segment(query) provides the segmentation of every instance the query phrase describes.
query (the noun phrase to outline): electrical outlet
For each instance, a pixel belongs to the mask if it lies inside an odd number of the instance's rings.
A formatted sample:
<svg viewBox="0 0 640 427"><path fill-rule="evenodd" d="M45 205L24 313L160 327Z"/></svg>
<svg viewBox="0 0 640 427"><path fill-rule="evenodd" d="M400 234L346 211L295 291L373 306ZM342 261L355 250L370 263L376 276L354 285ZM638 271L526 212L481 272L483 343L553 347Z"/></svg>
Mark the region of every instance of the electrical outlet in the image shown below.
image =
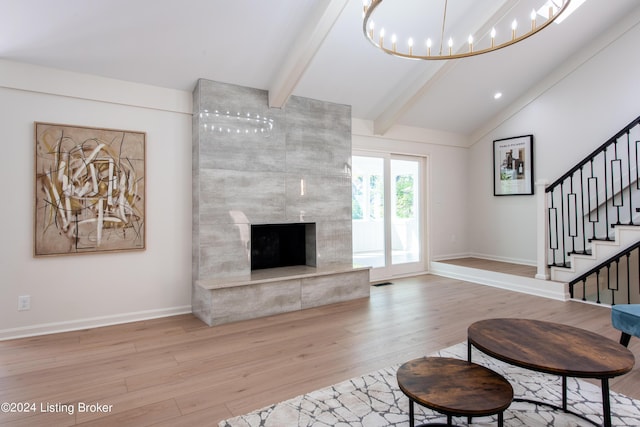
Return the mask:
<svg viewBox="0 0 640 427"><path fill-rule="evenodd" d="M23 311L30 310L30 295L23 295L18 297L18 311Z"/></svg>

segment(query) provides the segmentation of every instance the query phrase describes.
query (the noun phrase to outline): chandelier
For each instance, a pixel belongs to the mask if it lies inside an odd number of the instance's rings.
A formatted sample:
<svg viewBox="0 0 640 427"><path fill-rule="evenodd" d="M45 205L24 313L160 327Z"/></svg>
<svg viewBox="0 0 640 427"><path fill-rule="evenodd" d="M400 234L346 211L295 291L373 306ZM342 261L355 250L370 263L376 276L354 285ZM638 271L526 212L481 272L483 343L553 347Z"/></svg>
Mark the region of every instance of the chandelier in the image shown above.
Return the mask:
<svg viewBox="0 0 640 427"><path fill-rule="evenodd" d="M557 19L569 5L572 0L529 0L526 5L515 5L516 1L507 2L508 10L498 11L490 18L490 22L475 30L462 31L457 24L464 19L454 15L455 22L451 25L447 20L453 12L448 10L449 0L443 0L443 8L437 8L439 2L419 0L416 3L421 10L411 11L401 5L395 0L380 8L384 0L363 0L363 32L367 39L375 46L387 54L410 59L433 60L446 60L474 56L494 51L517 43L541 31ZM405 41L399 43L399 36L389 30L399 30L394 28L386 28L373 20L376 9L380 12L389 12L394 15L404 14L403 19L408 20L426 18L418 25L424 37L420 43L409 34L401 35ZM403 31L412 31L403 23L396 22L396 27L402 27ZM477 7L485 1L472 0L472 7ZM389 33L391 38L385 39Z"/></svg>

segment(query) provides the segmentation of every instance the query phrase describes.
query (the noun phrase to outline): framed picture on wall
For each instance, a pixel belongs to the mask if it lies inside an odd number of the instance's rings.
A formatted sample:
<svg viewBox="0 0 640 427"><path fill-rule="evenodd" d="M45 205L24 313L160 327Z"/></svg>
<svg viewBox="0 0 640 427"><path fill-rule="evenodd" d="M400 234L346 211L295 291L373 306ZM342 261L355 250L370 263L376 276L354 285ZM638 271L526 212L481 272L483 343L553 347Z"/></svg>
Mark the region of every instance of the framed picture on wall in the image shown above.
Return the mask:
<svg viewBox="0 0 640 427"><path fill-rule="evenodd" d="M140 132L35 122L35 187L34 256L44 256L110 252L145 249L146 234L145 159L146 133Z"/></svg>
<svg viewBox="0 0 640 427"><path fill-rule="evenodd" d="M520 136L494 140L493 145L494 181L494 196L517 195L532 195L534 191L533 166L533 135Z"/></svg>

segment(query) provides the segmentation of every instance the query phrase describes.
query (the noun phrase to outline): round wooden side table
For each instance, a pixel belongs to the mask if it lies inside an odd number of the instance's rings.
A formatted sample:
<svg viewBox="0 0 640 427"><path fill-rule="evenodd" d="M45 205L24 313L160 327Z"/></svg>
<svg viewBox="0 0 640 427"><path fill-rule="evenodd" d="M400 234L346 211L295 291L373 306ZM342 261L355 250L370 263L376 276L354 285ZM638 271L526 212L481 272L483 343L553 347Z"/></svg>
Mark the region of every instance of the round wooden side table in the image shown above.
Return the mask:
<svg viewBox="0 0 640 427"><path fill-rule="evenodd" d="M409 398L410 404L409 409L410 427L414 427L414 402L443 414L447 415L447 425L452 425L452 416L463 416L470 418L483 416L498 415L498 426L503 427L503 411L509 407L513 399L513 388L505 378L490 369L464 360L441 357L425 357L409 361L400 366L397 372L397 381L402 392Z"/></svg>

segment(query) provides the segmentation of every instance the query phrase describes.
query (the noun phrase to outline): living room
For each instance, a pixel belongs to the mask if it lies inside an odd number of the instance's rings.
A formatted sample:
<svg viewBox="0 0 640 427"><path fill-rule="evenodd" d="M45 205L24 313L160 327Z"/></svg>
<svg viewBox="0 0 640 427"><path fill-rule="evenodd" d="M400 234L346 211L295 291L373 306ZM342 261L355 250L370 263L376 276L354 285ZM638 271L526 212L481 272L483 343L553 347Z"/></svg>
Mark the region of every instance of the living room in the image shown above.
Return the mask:
<svg viewBox="0 0 640 427"><path fill-rule="evenodd" d="M25 176L16 184L24 187L13 192L12 205L23 206L26 213L33 202L33 184L24 174L33 170L32 138L34 121L147 131L149 180L147 197L149 213L147 250L126 255L108 254L97 257L61 257L33 258L31 231L33 219L30 214L16 215L13 210L4 210L6 228L3 260L2 336L8 337L191 312L191 238L185 230L191 230L191 93L2 59L2 101L10 106L2 119L7 141L21 141L11 149L12 160L3 170L5 183L15 181L12 177ZM397 152L429 157L429 178L428 239L424 270L428 271L430 261L470 256L530 265L536 264L535 197L494 197L492 187L492 140L524 134L534 134L535 179L551 181L635 117L634 56L626 54L635 41L635 15L631 13L581 50L471 136L398 125L383 136L373 133L373 121L352 117L352 148L384 152ZM114 282L109 275L96 274L104 263L128 274ZM18 312L15 305L20 295L31 295L31 310ZM175 196L173 203L166 204L162 195L168 191ZM511 230L520 229L516 239Z"/></svg>
<svg viewBox="0 0 640 427"><path fill-rule="evenodd" d="M0 338L7 339L48 334L192 313L192 124L194 79L189 89L174 89L158 83L150 84L87 72L79 58L75 67L65 69L20 59L19 49L0 48L0 102L4 107L0 121L4 134L6 160L0 176L7 190L6 207L2 211L3 237L0 276ZM535 196L494 197L492 186L492 144L495 139L526 134L534 134L535 179L553 180L638 115L637 101L640 89L636 81L640 58L634 54L639 37L640 8L631 0L615 22L585 42L550 73L538 77L535 83L472 130L459 133L397 124L382 135L373 130L377 122L353 114L351 125L352 149L417 155L428 159L428 229L424 272L430 272L430 262L468 256L528 265L536 265ZM146 250L92 255L33 257L34 153L34 121L146 132L146 185ZM245 77L256 70L240 70L238 79L226 83L268 89L272 72L265 71L258 83L250 83ZM603 5L603 1L589 0L574 14L575 19ZM220 62L220 68L242 69L242 59ZM314 91L319 94L338 77L329 74ZM30 309L17 311L19 296L30 296ZM42 55L65 56L59 45ZM461 89L471 90L473 81L485 78L475 74ZM349 3L346 10L361 10ZM455 117L462 126L467 118ZM131 58L132 69L140 58ZM85 51L86 56L105 54ZM510 302L519 295L504 298Z"/></svg>

